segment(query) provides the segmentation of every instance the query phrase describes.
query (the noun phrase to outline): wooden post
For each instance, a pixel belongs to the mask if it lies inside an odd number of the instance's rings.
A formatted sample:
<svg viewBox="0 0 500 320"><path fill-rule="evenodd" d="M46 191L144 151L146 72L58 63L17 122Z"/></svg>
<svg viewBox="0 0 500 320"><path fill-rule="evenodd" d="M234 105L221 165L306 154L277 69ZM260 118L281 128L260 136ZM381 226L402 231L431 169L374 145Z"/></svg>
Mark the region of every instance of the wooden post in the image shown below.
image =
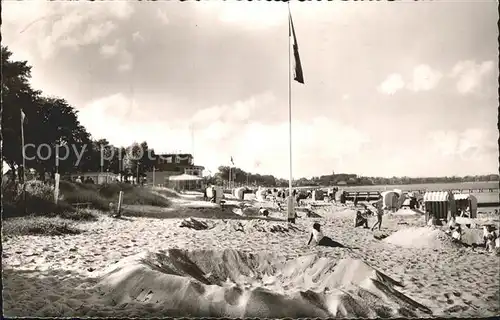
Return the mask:
<svg viewBox="0 0 500 320"><path fill-rule="evenodd" d="M119 196L116 215L118 217L122 216L121 215L121 210L123 199L123 191L120 191Z"/></svg>
<svg viewBox="0 0 500 320"><path fill-rule="evenodd" d="M59 189L60 175L61 174L57 173L55 175L55 180L54 195L54 199L56 205L58 202L59 193Z"/></svg>
<svg viewBox="0 0 500 320"><path fill-rule="evenodd" d="M153 188L155 185L155 167L153 166L152 180Z"/></svg>

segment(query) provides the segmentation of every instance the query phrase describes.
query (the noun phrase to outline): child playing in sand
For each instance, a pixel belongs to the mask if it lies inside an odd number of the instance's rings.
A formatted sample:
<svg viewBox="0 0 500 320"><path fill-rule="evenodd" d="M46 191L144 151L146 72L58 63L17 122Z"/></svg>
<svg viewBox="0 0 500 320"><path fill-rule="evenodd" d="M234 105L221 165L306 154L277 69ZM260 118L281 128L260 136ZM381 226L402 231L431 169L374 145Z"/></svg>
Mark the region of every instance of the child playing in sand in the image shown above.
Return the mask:
<svg viewBox="0 0 500 320"><path fill-rule="evenodd" d="M260 207L259 210L259 214L265 217L268 217L269 216L269 212L268 209L267 209Z"/></svg>
<svg viewBox="0 0 500 320"><path fill-rule="evenodd" d="M324 236L323 235L320 229L320 224L318 223L314 223L313 226L309 240L307 244L308 245L312 244L319 245L320 242Z"/></svg>
<svg viewBox="0 0 500 320"><path fill-rule="evenodd" d="M483 237L485 248L490 252L492 252L494 249L495 245L495 241L497 237L496 233L495 232L491 226L483 226Z"/></svg>
<svg viewBox="0 0 500 320"><path fill-rule="evenodd" d="M436 226L436 219L433 213L429 212L428 215L428 217L427 226L433 227L431 226Z"/></svg>
<svg viewBox="0 0 500 320"><path fill-rule="evenodd" d="M360 211L357 211L356 215L355 224L355 228L360 226L364 226L365 229L369 228L368 225L368 219L362 215Z"/></svg>
<svg viewBox="0 0 500 320"><path fill-rule="evenodd" d="M373 231L378 225L378 229L381 230L382 217L384 212L383 211L383 200L381 199L379 199L376 203L372 204L376 207L377 211L377 221L373 226L371 229Z"/></svg>
<svg viewBox="0 0 500 320"><path fill-rule="evenodd" d="M452 230L455 228L456 224L456 217L454 216L452 216L448 223L448 227L451 231Z"/></svg>

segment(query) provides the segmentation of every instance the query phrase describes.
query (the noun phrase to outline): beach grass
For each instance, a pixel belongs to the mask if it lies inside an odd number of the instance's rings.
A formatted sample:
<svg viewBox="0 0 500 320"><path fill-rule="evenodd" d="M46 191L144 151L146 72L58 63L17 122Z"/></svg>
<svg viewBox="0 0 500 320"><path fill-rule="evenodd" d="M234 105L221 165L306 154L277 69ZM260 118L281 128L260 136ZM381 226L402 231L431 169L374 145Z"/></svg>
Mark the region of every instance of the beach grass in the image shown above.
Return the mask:
<svg viewBox="0 0 500 320"><path fill-rule="evenodd" d="M16 183L12 183L2 186L3 196L3 217L6 218L28 216L32 215L35 216L54 217L59 216L70 216L72 220L76 219L79 220L87 214L77 208L80 207L85 207L102 211L106 211L110 210L110 203L117 204L120 191L124 193L123 204L136 205L145 205L157 207L171 207L171 202L168 196L173 196L165 191L163 195L149 188L123 183L96 185L98 184L89 184L75 183L64 181L60 181L60 195L57 205L54 201L54 187L43 183L44 182L34 180L26 183L26 192L24 197L22 185Z"/></svg>
<svg viewBox="0 0 500 320"><path fill-rule="evenodd" d="M20 217L4 220L2 224L2 232L4 236L25 236L30 235L47 236L70 235L80 234L81 230L77 228L74 221L57 217L39 217L32 216L28 217Z"/></svg>

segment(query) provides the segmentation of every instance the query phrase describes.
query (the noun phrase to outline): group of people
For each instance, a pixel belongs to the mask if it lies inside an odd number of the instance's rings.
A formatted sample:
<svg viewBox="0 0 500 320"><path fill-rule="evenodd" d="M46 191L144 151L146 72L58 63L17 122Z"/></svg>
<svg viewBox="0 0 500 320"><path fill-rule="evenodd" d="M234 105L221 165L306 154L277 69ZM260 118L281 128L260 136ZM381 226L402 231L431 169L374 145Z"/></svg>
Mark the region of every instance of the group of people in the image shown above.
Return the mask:
<svg viewBox="0 0 500 320"><path fill-rule="evenodd" d="M368 223L368 216L373 215L373 212L365 206L365 211L366 212L362 213L358 210L356 213L355 222L355 228L359 227L363 227L367 229L369 228ZM377 226L379 230L381 230L382 220L384 212L383 207L383 202L380 198L377 202L373 203L374 208L375 206L377 220L371 229L373 231Z"/></svg>
<svg viewBox="0 0 500 320"><path fill-rule="evenodd" d="M217 189L213 187L211 187L211 196L209 197L208 195L207 188L204 188L203 191L203 197L204 201L208 201L212 203L216 203L217 197Z"/></svg>
<svg viewBox="0 0 500 320"><path fill-rule="evenodd" d="M492 225L483 225L483 245L486 250L490 252L500 249L500 236ZM452 240L453 241L458 243L462 243L462 237L463 231L461 225L456 222L456 217L452 216L448 222L447 227L446 233L451 234ZM432 215L428 225L436 225L435 219Z"/></svg>

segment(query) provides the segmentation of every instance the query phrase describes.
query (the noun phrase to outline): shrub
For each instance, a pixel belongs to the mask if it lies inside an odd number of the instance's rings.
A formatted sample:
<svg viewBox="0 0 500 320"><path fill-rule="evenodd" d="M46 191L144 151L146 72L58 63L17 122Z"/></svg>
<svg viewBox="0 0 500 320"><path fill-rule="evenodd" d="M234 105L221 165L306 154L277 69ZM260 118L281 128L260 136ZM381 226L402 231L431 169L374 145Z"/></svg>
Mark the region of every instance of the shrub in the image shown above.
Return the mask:
<svg viewBox="0 0 500 320"><path fill-rule="evenodd" d="M70 192L74 192L78 190L78 189L77 185L71 182L63 180L61 180L59 184L60 190L61 193Z"/></svg>
<svg viewBox="0 0 500 320"><path fill-rule="evenodd" d="M74 191L70 191L64 192L63 197L64 201L71 204L82 203L90 203L90 206L93 208L105 211L109 210L109 200L103 197L96 191L87 189L82 189L78 188Z"/></svg>
<svg viewBox="0 0 500 320"><path fill-rule="evenodd" d="M67 212L73 212L75 209L70 205L60 200L57 205L54 202L54 188L39 181L33 180L27 182L25 186L26 193L23 197L23 188L22 184L12 183L6 188L2 188L4 192L3 203L4 209L3 214L4 218L23 216L27 214L53 216Z"/></svg>
<svg viewBox="0 0 500 320"><path fill-rule="evenodd" d="M126 192L131 191L138 188L130 184L124 183L114 183L112 184L104 184L100 186L99 193L103 196L107 198L117 198L119 194L120 190Z"/></svg>
<svg viewBox="0 0 500 320"><path fill-rule="evenodd" d="M78 221L97 221L98 217L97 213L93 212L92 210L84 209L80 209L73 212L66 211L58 215L60 218L69 220Z"/></svg>
<svg viewBox="0 0 500 320"><path fill-rule="evenodd" d="M96 209L104 211L108 211L110 202L117 202L120 191L124 191L123 204L132 204L158 206L163 207L170 206L171 202L165 196L177 196L172 192L167 190L163 190L161 195L157 193L153 193L150 188L138 187L130 184L122 183L106 184L100 185L94 184L74 183L62 180L60 182L60 197L57 206L54 202L53 196L55 187L42 182L34 180L26 183L26 214L42 215L50 217L59 216L66 216L73 220L87 220L81 217L81 213L77 212L73 205L77 203L89 203L90 207ZM22 186L15 183L2 184L2 191L4 194L4 217L16 217L25 215L23 198L22 193Z"/></svg>
<svg viewBox="0 0 500 320"><path fill-rule="evenodd" d="M160 195L152 193L150 189L140 188L136 188L128 192L124 192L123 204L138 205L149 205L154 206L167 207L171 205L170 200Z"/></svg>
<svg viewBox="0 0 500 320"><path fill-rule="evenodd" d="M174 190L165 188L153 187L155 188L151 189L158 193L164 196L172 198L177 198L180 196Z"/></svg>
<svg viewBox="0 0 500 320"><path fill-rule="evenodd" d="M48 201L54 201L54 186L49 185L45 184L41 181L37 180L26 181L25 188L26 192L31 196ZM22 184L18 184L18 195L22 197L23 188Z"/></svg>

